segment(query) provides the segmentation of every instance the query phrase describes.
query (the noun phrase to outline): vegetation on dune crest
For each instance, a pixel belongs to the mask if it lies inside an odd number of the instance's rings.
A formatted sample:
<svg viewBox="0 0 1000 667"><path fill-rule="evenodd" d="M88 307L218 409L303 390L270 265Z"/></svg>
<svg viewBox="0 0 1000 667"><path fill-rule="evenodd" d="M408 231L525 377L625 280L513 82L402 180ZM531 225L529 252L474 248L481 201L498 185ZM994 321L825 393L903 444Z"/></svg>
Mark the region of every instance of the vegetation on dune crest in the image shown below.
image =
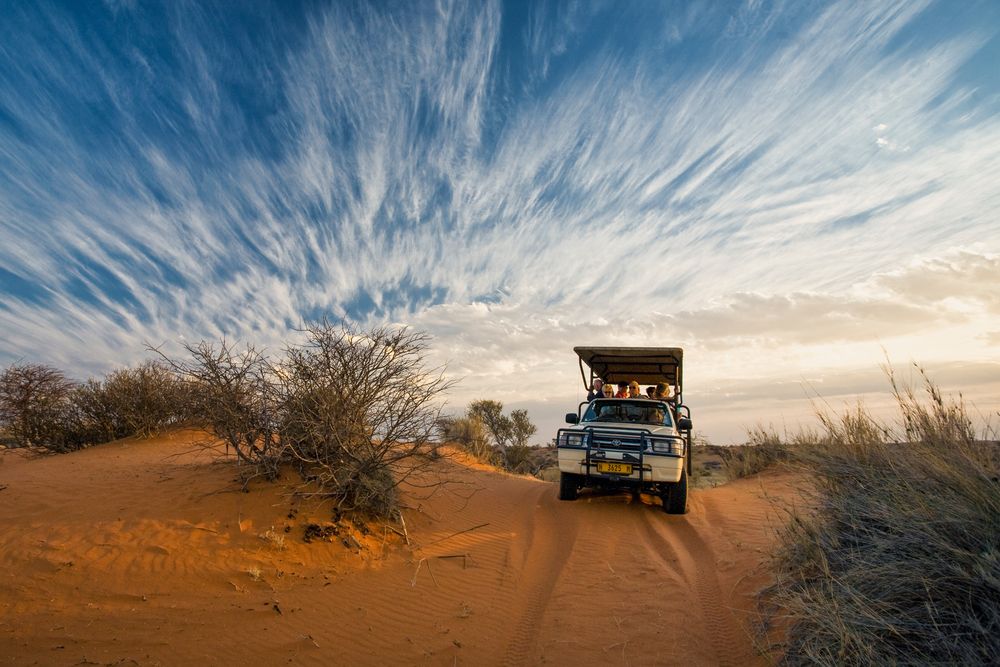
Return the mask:
<svg viewBox="0 0 1000 667"><path fill-rule="evenodd" d="M790 461L796 445L803 445L815 438L810 433L804 432L793 437L790 442L786 442L773 429L757 426L748 430L746 444L713 448L721 458L727 476L730 481L755 475L778 464Z"/></svg>
<svg viewBox="0 0 1000 667"><path fill-rule="evenodd" d="M161 355L161 360L117 370L100 379L76 384L52 366L15 364L0 374L0 434L5 445L58 454L127 436L150 436L182 421L204 426L236 454L243 484L256 477L276 479L283 465L293 465L313 487L313 492L335 499L336 507L388 518L397 510L396 488L437 454L435 434L440 420L438 398L451 384L440 370L425 367L428 336L403 328L380 327L369 330L325 323L307 328L304 343L286 346L280 355L269 355L254 347L202 342L185 346L187 357L174 359Z"/></svg>
<svg viewBox="0 0 1000 667"><path fill-rule="evenodd" d="M463 417L441 417L438 426L442 439L456 444L479 460L516 473L538 475L542 469L552 464L554 455L549 448L533 447L528 444L531 437L537 432L537 427L531 422L526 410L512 410L509 416L504 414L502 401L479 399L470 403Z"/></svg>
<svg viewBox="0 0 1000 667"><path fill-rule="evenodd" d="M73 435L73 412L72 397L76 385L60 371L50 366L38 364L14 364L5 369L0 376L0 424L8 434L9 441L13 446L45 449L55 452L70 451L80 447Z"/></svg>
<svg viewBox="0 0 1000 667"><path fill-rule="evenodd" d="M79 383L69 380L61 370L43 364L13 364L0 374L0 426L7 434L7 446L30 448L39 452L64 453L127 436L148 437L185 419L188 400L185 388L163 364L146 362L138 366L116 370L101 378Z"/></svg>
<svg viewBox="0 0 1000 667"><path fill-rule="evenodd" d="M318 485L318 493L332 497L340 509L355 510L381 517L391 516L397 509L396 487L435 456L434 435L440 417L437 399L452 383L444 378L442 369L427 369L424 362L428 336L403 328L379 327L364 331L348 325L323 324L305 328L306 342L287 346L281 355L273 358L250 345L240 349L223 342L217 346L206 342L186 346L188 358L168 361L174 370L191 388L193 415L237 454L244 482L256 477L275 479L283 465L294 465L305 479Z"/></svg>
<svg viewBox="0 0 1000 667"><path fill-rule="evenodd" d="M794 456L813 473L814 491L809 498L810 512L794 512L780 535L781 547L777 557L777 582L764 594L774 617L784 619L789 630L783 661L788 664L997 664L1000 655L1000 445L977 439L962 402L947 399L925 378L926 397L892 383L901 419L896 426L878 422L861 407L839 416L821 415L822 433L799 437ZM766 445L779 452L785 444L775 439Z"/></svg>

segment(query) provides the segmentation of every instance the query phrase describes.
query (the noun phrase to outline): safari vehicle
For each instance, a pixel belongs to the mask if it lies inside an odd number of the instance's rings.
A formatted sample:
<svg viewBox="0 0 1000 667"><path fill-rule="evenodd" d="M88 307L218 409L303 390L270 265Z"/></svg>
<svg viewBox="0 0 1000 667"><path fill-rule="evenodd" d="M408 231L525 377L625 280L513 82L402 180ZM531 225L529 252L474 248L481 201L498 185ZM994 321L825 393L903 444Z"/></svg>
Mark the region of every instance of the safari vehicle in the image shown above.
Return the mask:
<svg viewBox="0 0 1000 667"><path fill-rule="evenodd" d="M581 488L627 488L635 494L642 492L660 496L664 510L671 514L683 514L687 511L688 478L691 473L690 449L692 428L689 409L682 404L683 349L672 348L576 347L583 382L588 391L597 376L607 383L638 381L640 385L654 385L663 381L674 389L671 400L599 398L579 405L576 413L567 413L566 421L571 427L558 429L557 443L560 478L559 499L575 500Z"/></svg>

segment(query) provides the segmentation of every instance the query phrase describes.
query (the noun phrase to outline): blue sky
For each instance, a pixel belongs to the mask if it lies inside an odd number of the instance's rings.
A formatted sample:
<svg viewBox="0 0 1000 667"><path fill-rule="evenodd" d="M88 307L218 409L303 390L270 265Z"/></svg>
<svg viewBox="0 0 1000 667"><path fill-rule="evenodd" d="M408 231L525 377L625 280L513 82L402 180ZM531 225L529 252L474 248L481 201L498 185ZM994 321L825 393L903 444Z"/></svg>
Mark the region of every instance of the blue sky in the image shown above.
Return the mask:
<svg viewBox="0 0 1000 667"><path fill-rule="evenodd" d="M324 317L411 324L434 335L434 358L465 379L449 400L456 410L471 398L490 396L529 410L546 432L583 396L571 347L581 344L684 345L688 358L686 396L707 436L726 443L755 421L792 425L809 413L812 393L836 406L860 396L882 401L878 363L919 361L988 415L1000 405L1000 8L997 2L753 2L425 3L6 3L0 23L0 364L22 360L52 362L82 377L145 357L145 345L224 337L275 345L302 323Z"/></svg>

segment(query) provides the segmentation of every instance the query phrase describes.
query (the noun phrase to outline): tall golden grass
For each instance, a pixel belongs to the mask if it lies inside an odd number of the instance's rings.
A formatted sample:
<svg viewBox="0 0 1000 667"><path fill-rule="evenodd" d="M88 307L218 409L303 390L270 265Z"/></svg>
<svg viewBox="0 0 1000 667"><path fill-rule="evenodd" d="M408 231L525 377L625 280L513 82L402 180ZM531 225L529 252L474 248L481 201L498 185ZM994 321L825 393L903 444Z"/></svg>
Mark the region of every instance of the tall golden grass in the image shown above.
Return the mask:
<svg viewBox="0 0 1000 667"><path fill-rule="evenodd" d="M782 648L784 664L853 665L1000 664L1000 449L997 442L977 437L961 399L946 398L925 375L922 395L911 389L901 389L890 375L899 415L897 423L885 424L860 407L840 415L820 415L822 431L786 449L812 473L814 488L807 497L809 510L794 512L780 535L776 583L763 594L772 617L787 629L787 642ZM784 443L769 442L770 447L780 449Z"/></svg>

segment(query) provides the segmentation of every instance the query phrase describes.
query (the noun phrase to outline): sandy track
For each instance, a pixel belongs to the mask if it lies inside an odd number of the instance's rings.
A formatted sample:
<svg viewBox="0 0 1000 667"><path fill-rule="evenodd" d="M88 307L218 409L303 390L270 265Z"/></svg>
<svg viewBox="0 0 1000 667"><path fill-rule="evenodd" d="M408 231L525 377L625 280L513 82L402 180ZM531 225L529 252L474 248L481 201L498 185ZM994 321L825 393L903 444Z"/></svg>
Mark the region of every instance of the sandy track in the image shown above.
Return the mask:
<svg viewBox="0 0 1000 667"><path fill-rule="evenodd" d="M519 665L529 661L536 652L536 643L541 622L555 586L559 581L565 565L575 546L578 521L572 513L565 515L561 512L557 501L549 488L541 488L535 493L535 508L528 533L530 537L527 556L518 576L516 602L513 611L513 631L510 635L503 663L507 665Z"/></svg>
<svg viewBox="0 0 1000 667"><path fill-rule="evenodd" d="M302 527L307 521L329 521L329 508L293 500L282 487L258 486L243 494L233 482L233 468L190 446L193 433L180 433L153 441L113 443L70 455L30 461L4 455L0 474L0 664L544 664L760 664L746 627L753 618L753 593L768 581L764 565L771 547L773 509L762 493L792 498L797 480L789 475L772 475L693 493L691 513L682 517L666 516L650 497L636 501L626 494L583 496L575 502L558 502L555 485L502 474L471 464L443 460L436 474L455 483L452 493L408 493L405 514L413 546L409 549L392 533L374 525L360 552L339 542L303 544Z"/></svg>

